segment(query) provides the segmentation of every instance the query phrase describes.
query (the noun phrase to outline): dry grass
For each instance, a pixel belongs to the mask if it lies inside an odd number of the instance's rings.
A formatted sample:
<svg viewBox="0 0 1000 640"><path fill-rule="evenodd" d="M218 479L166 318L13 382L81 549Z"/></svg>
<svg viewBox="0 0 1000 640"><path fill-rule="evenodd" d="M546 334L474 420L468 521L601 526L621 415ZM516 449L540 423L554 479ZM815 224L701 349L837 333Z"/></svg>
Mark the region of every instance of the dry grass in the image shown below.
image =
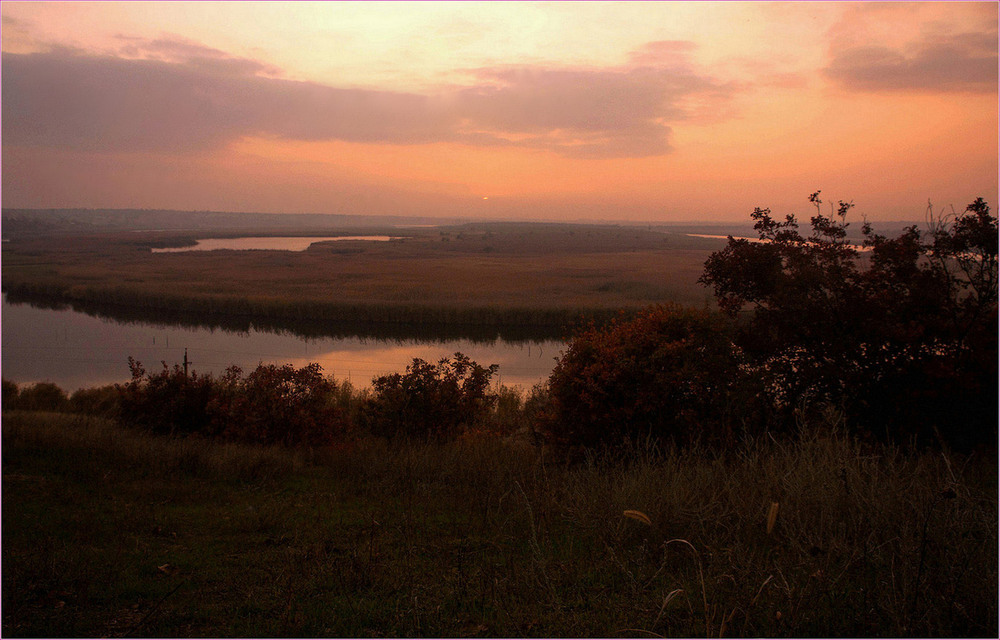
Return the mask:
<svg viewBox="0 0 1000 640"><path fill-rule="evenodd" d="M4 522L3 635L272 636L828 636L991 636L997 633L997 492L995 459L865 446L833 434L751 442L723 456L640 447L624 457L595 457L579 465L560 464L530 446L488 437L471 437L447 444L396 444L366 439L350 450L294 451L153 438L118 430L105 422L53 414L6 413L3 420ZM768 516L775 502L781 508L768 533Z"/></svg>
<svg viewBox="0 0 1000 640"><path fill-rule="evenodd" d="M447 230L421 230L403 242L319 244L304 252L263 251L233 252L149 253L146 245L171 241L172 236L152 233L18 240L4 245L3 290L50 291L68 300L131 304L168 309L181 303L164 295L164 291L179 291L201 311L209 310L248 313L327 317L334 309L359 305L375 309L390 320L395 312L411 320L428 308L444 310L432 319L469 321L475 317L455 313L463 309L518 310L515 322L545 321L544 310L569 310L637 308L668 301L699 306L709 303L710 293L696 282L706 258L720 243L648 230L575 225L475 225ZM483 322L496 321L484 312Z"/></svg>

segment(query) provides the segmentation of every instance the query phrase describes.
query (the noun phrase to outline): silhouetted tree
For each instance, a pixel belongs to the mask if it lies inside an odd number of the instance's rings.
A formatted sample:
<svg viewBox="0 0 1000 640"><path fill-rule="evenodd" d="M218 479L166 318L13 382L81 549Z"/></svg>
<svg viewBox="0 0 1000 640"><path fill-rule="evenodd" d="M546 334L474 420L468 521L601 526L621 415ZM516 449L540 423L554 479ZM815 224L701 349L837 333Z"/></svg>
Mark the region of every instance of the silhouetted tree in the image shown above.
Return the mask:
<svg viewBox="0 0 1000 640"><path fill-rule="evenodd" d="M700 281L713 287L722 309L734 317L750 314L737 340L747 353L774 404L787 407L804 402L834 403L847 409L851 420L878 435L929 438L937 433L958 444L996 439L997 339L997 220L982 199L977 199L960 215L937 218L926 235L913 225L891 240L874 232L869 223L862 226L863 245L871 251L861 253L847 237L847 214L853 205L842 201L830 216L822 215L818 191L809 197L817 208L810 237L801 236L794 215L777 222L768 209L755 209L752 215L760 241L730 238L726 248L710 256Z"/></svg>
<svg viewBox="0 0 1000 640"><path fill-rule="evenodd" d="M16 409L16 404L19 393L18 385L12 381L6 379L2 379L2 409L6 411Z"/></svg>
<svg viewBox="0 0 1000 640"><path fill-rule="evenodd" d="M56 385L50 382L40 382L19 389L15 383L3 379L3 410L45 411L65 411L68 407L68 400L65 392Z"/></svg>

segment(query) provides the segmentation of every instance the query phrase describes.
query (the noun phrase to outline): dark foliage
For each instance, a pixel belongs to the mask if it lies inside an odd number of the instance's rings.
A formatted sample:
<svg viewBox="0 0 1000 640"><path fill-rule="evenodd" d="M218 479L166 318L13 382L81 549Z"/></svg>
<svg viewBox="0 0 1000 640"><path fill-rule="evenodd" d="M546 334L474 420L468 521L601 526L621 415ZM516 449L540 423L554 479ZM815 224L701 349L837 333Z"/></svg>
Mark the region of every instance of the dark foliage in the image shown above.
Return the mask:
<svg viewBox="0 0 1000 640"><path fill-rule="evenodd" d="M228 439L254 442L283 444L287 446L328 444L347 432L346 421L340 409L334 405L333 398L336 387L335 382L323 377L319 363L311 363L297 370L291 365L260 365L244 378L239 367L230 367L220 381L219 390L209 407L212 420L212 430Z"/></svg>
<svg viewBox="0 0 1000 640"><path fill-rule="evenodd" d="M149 375L140 363L129 357L128 364L132 377L129 383L117 386L120 396L120 419L124 424L138 426L158 434L175 435L208 432L212 419L208 409L210 402L217 393L218 387L211 375L199 376L195 371L189 375L177 364L171 370L164 361L162 372Z"/></svg>
<svg viewBox="0 0 1000 640"><path fill-rule="evenodd" d="M112 418L118 416L118 392L114 386L78 390L68 397L64 390L52 383L44 382L21 388L14 382L3 379L3 410L49 411L77 413Z"/></svg>
<svg viewBox="0 0 1000 640"><path fill-rule="evenodd" d="M624 319L602 328L592 327L576 336L554 369L550 379L551 411L546 428L553 441L565 447L592 447L651 437L686 444L694 442L730 442L736 425L746 421L746 405L737 401L745 394L745 380L740 367L744 356L732 342L732 324L718 314L664 306L651 308L634 319ZM738 416L732 413L737 404L741 406Z"/></svg>
<svg viewBox="0 0 1000 640"><path fill-rule="evenodd" d="M345 436L348 430L341 411L334 403L336 384L322 376L320 365L313 363L300 369L290 366L260 365L245 378L240 367L231 367L219 381L209 375L187 374L178 365L171 369L165 365L159 374L147 374L141 365L129 358L132 381L125 385L118 385L121 422L141 427L155 433L171 435L198 434L239 441L288 445L323 445Z"/></svg>
<svg viewBox="0 0 1000 640"><path fill-rule="evenodd" d="M12 381L6 379L2 379L2 407L3 411L15 409L19 392L17 384Z"/></svg>
<svg viewBox="0 0 1000 640"><path fill-rule="evenodd" d="M3 410L43 411L54 411L59 412L68 410L69 405L68 400L65 392L55 384L48 382L41 382L19 389L15 383L3 379Z"/></svg>
<svg viewBox="0 0 1000 640"><path fill-rule="evenodd" d="M69 412L98 416L108 418L117 418L120 409L118 391L114 385L78 390L69 397Z"/></svg>
<svg viewBox="0 0 1000 640"><path fill-rule="evenodd" d="M997 340L997 221L982 198L975 201L960 215L935 220L927 235L912 226L892 240L874 233L867 223L862 227L863 243L871 252L860 253L847 237L849 203L840 202L835 214L822 216L818 191L809 198L817 207L810 237L801 236L794 215L777 222L768 209L755 209L752 215L760 242L730 238L727 247L709 257L701 282L713 287L722 308L734 317L750 310L737 341L751 360L772 406L789 410L805 403L830 403L845 409L851 423L883 438L928 440L941 437L958 446L996 440Z"/></svg>
<svg viewBox="0 0 1000 640"><path fill-rule="evenodd" d="M483 367L459 352L452 358L445 358L434 365L416 357L403 374L396 373L378 377L373 380L373 395L362 409L362 420L372 434L388 437L402 436L420 439L448 440L455 437L484 417L496 402L497 396L489 392L490 379L498 368L497 364Z"/></svg>

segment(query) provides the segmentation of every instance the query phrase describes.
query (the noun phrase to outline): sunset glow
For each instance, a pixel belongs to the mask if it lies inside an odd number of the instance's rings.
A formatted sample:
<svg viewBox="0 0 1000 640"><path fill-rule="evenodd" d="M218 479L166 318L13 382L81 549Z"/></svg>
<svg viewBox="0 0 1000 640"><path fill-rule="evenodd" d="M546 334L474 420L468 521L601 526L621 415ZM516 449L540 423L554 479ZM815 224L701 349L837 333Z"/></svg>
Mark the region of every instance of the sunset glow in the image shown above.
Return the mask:
<svg viewBox="0 0 1000 640"><path fill-rule="evenodd" d="M809 212L808 194L820 188L831 198L851 199L870 220L920 219L928 202L959 207L981 195L993 204L998 200L997 3L333 3L3 2L3 207L83 207L456 216L479 218L686 221L744 220L755 205L790 212Z"/></svg>

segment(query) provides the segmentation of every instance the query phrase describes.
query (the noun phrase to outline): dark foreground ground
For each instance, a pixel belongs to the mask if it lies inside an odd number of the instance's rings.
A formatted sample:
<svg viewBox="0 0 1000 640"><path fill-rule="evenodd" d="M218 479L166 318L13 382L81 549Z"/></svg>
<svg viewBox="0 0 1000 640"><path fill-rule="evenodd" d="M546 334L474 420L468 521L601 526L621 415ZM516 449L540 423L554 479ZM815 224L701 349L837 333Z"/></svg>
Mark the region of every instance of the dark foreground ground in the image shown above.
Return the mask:
<svg viewBox="0 0 1000 640"><path fill-rule="evenodd" d="M579 637L746 636L956 636L997 637L997 472L995 455L967 457L862 446L831 435L748 444L724 456L638 451L619 459L563 465L527 444L474 435L446 445L389 446L374 439L336 450L301 451L149 437L99 419L64 414L5 412L3 416L3 632L4 637L502 636Z"/></svg>

